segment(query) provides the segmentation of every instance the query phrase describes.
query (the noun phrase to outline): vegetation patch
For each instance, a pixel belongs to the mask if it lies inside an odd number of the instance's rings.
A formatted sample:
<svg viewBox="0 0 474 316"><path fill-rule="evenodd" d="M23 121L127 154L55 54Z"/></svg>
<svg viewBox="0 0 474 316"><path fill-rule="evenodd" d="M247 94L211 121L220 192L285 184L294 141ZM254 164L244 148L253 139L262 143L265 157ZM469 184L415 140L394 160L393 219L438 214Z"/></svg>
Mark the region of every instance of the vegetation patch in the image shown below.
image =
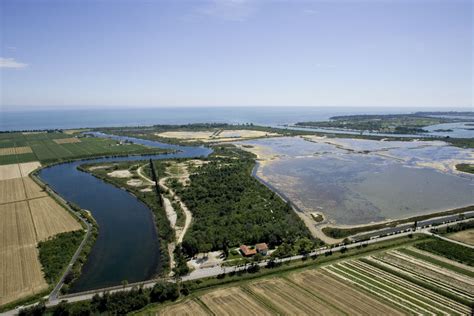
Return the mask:
<svg viewBox="0 0 474 316"><path fill-rule="evenodd" d="M222 146L215 148L214 154L210 158L210 162L198 168L197 172L190 176L190 182L189 186L184 186L175 181L170 183L175 192L181 198L191 211L193 215L193 224L183 240L183 251L190 256L200 252L207 252L213 250L223 250L243 244L255 244L261 242L265 242L271 245L278 245L285 241L292 242L302 237L312 238L303 222L297 216L289 205L285 203L274 193L250 175L255 162L253 155L232 146Z"/></svg>
<svg viewBox="0 0 474 316"><path fill-rule="evenodd" d="M466 264L470 266L474 266L474 251L470 248L462 246L461 245L442 240L433 240L429 241L421 242L415 245L415 247L425 251L431 252L436 254L461 263Z"/></svg>
<svg viewBox="0 0 474 316"><path fill-rule="evenodd" d="M79 246L84 237L84 231L74 231L59 234L50 239L43 241L38 244L40 262L41 262L46 281L50 284L57 282L63 271Z"/></svg>
<svg viewBox="0 0 474 316"><path fill-rule="evenodd" d="M473 164L461 163L463 164L458 164L456 165L456 169L459 171L469 173L473 173L474 175L474 164Z"/></svg>

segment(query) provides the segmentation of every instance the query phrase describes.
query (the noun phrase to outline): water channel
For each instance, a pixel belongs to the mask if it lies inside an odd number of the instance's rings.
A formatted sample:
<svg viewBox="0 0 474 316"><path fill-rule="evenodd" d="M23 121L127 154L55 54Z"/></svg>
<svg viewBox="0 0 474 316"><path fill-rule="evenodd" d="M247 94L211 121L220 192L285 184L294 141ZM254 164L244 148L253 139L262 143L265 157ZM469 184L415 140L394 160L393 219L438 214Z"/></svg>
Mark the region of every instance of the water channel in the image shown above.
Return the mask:
<svg viewBox="0 0 474 316"><path fill-rule="evenodd" d="M78 170L77 166L86 163L109 163L123 161L134 161L152 159L188 158L208 156L212 152L210 148L172 145L148 140L94 133L98 137L107 137L119 140L125 140L151 147L157 147L176 152L168 154L103 158L70 162L51 166L40 171L40 178L65 199L91 212L99 226L99 234L80 277L71 288L71 293L117 285L126 280L130 283L148 279L157 273L157 269L160 258L159 253L159 245L152 213L148 207L128 192L106 183L89 174Z"/></svg>

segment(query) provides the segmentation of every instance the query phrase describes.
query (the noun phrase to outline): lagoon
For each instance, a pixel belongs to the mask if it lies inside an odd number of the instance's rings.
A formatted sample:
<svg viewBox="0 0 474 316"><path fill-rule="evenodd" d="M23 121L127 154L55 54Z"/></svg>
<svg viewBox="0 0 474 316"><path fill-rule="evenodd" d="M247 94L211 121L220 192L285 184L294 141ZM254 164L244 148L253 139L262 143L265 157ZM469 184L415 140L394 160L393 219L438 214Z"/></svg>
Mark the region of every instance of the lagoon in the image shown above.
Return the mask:
<svg viewBox="0 0 474 316"><path fill-rule="evenodd" d="M303 212L322 212L331 224L348 225L366 224L391 219L396 219L474 204L474 175L461 174L452 170L453 161L474 162L474 151L457 148L440 141L385 142L368 140L317 138L284 137L241 142L247 146L243 148L259 154L260 162L256 175L268 183L288 198Z"/></svg>

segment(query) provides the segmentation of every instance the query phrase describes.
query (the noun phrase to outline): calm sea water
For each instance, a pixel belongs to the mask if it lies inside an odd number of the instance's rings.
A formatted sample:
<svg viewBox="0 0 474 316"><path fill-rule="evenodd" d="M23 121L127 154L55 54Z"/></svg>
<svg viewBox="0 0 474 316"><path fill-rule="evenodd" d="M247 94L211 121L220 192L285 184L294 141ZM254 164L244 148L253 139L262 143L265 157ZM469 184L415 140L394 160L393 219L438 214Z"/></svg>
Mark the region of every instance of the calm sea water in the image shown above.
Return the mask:
<svg viewBox="0 0 474 316"><path fill-rule="evenodd" d="M291 106L287 107L231 107L147 108L75 110L16 111L0 111L0 131L11 130L52 129L57 128L61 129L87 127L128 126L140 126L158 124L180 124L210 122L217 122L238 124L243 123L250 123L266 125L292 124L301 121L312 121L325 120L334 115L367 114L408 113L418 111L434 110L423 108L386 108L380 109L368 107L302 107ZM436 109L440 110L450 110L448 109Z"/></svg>

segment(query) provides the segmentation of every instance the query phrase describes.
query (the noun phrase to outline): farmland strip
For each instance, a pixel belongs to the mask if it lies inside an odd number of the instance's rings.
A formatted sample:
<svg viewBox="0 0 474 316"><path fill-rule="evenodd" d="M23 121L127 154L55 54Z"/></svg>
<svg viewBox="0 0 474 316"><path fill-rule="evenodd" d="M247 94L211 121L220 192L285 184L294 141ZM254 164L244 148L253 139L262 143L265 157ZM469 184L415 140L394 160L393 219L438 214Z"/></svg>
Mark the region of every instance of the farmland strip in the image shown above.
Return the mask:
<svg viewBox="0 0 474 316"><path fill-rule="evenodd" d="M317 300L312 296L288 283L281 279L269 279L254 283L249 286L252 291L258 295L266 298L271 301L272 304L284 314L318 314L322 315L335 314L339 316L340 312L331 307L324 304Z"/></svg>
<svg viewBox="0 0 474 316"><path fill-rule="evenodd" d="M214 315L214 316L216 315L202 300L198 297L194 300L210 315Z"/></svg>
<svg viewBox="0 0 474 316"><path fill-rule="evenodd" d="M322 301L326 304L338 310L343 314L345 315L349 315L347 312L341 309L337 306L329 302L323 298L315 294L317 293L310 291L305 287L299 285L286 277L281 277L285 280L294 286L302 290L318 299Z"/></svg>
<svg viewBox="0 0 474 316"><path fill-rule="evenodd" d="M447 268L457 272L468 276L474 279L474 268L455 261L453 261L444 257L441 257L431 253L423 251L419 249L413 247L404 248L400 249L400 251L412 256L417 257L425 261L431 262L436 265L443 266Z"/></svg>
<svg viewBox="0 0 474 316"><path fill-rule="evenodd" d="M333 266L328 266L321 268L325 271L332 275L336 278L344 280L361 288L372 294L390 302L397 306L403 310L408 311L414 314L420 313L416 310L407 306L403 300L401 300L397 297L395 298L391 295L383 294L379 291L372 285L363 283L351 276L344 272L337 269Z"/></svg>
<svg viewBox="0 0 474 316"><path fill-rule="evenodd" d="M383 261L378 258L372 258L362 258L361 260L376 267L396 275L409 281L431 290L442 295L460 303L472 307L473 305L472 301L461 297L455 294L450 291L433 284L429 282L423 280L416 276L397 267Z"/></svg>
<svg viewBox="0 0 474 316"><path fill-rule="evenodd" d="M467 283L468 286L472 279L466 276L458 274L453 271L447 270L448 269L442 267L436 266L428 262L415 258L403 253L399 252L397 250L388 252L406 261L412 262L416 264L418 264L427 269L447 276L448 277L455 279L461 282ZM474 286L471 290L474 292Z"/></svg>
<svg viewBox="0 0 474 316"><path fill-rule="evenodd" d="M461 313L462 311L466 312L465 307L458 304L443 297L438 294L432 292L408 282L401 278L390 275L384 271L371 266L359 261L350 261L349 265L355 268L359 271L364 271L373 277L379 279L383 278L388 283L390 283L393 288L396 288L424 302L429 307L435 306L437 310L451 314L455 312ZM451 305L455 305L458 309L451 308Z"/></svg>
<svg viewBox="0 0 474 316"><path fill-rule="evenodd" d="M420 293L432 299L436 302L440 302L444 306L452 309L456 311L464 313L468 313L469 309L464 305L452 300L445 297L440 294L434 292L425 288L410 282L402 278L389 273L379 268L373 266L369 264L364 261L359 260L356 264L362 268L384 276L386 278L394 281L410 289L416 293Z"/></svg>
<svg viewBox="0 0 474 316"><path fill-rule="evenodd" d="M259 295L253 291L247 286L241 286L241 289L253 297L268 309L272 311L276 314L281 314L281 311L276 308L271 302L271 301Z"/></svg>
<svg viewBox="0 0 474 316"><path fill-rule="evenodd" d="M317 292L327 300L332 302L345 309L351 311L351 315L396 315L401 314L398 309L394 307L393 303L388 303L377 298L356 287L351 283L346 282L340 279L337 279L322 270L318 269L297 273L291 275L292 280L298 284L307 288L312 291ZM343 301L339 297L344 297Z"/></svg>
<svg viewBox="0 0 474 316"><path fill-rule="evenodd" d="M421 297L415 293L407 293L406 289L402 288L392 281L382 279L376 275L371 274L356 267L349 261L344 262L339 264L339 265L348 269L355 273L360 277L371 281L388 290L388 291L398 293L399 296L405 298L410 301L414 301L417 306L431 312L436 313L442 312L438 308L434 308L427 302Z"/></svg>
<svg viewBox="0 0 474 316"><path fill-rule="evenodd" d="M210 292L200 297L200 300L211 310L218 315L239 315L243 310L253 315L272 315L266 308L251 296L237 287L233 287L231 288L226 288Z"/></svg>
<svg viewBox="0 0 474 316"><path fill-rule="evenodd" d="M358 282L362 282L373 287L378 291L381 291L404 302L404 303L412 306L412 308L417 310L421 312L433 314L425 308L422 307L408 298L402 293L398 291L393 290L387 286L369 279L347 268L340 265L341 264L336 264L332 266L336 270L351 276L357 280Z"/></svg>
<svg viewBox="0 0 474 316"><path fill-rule="evenodd" d="M212 315L211 313L202 307L200 303L195 300L189 300L171 305L169 305L159 310L157 314L160 315L179 316L200 315L198 316L205 315Z"/></svg>
<svg viewBox="0 0 474 316"><path fill-rule="evenodd" d="M472 298L472 294L464 289L456 286L450 283L446 280L441 280L438 278L426 274L419 271L423 271L423 267L415 268L417 267L410 267L410 263L405 261L403 262L398 262L403 260L395 257L389 257L392 255L388 254L383 257L384 258L379 257L376 259L390 265L398 268L420 279L451 291L455 292L459 295L470 299Z"/></svg>

